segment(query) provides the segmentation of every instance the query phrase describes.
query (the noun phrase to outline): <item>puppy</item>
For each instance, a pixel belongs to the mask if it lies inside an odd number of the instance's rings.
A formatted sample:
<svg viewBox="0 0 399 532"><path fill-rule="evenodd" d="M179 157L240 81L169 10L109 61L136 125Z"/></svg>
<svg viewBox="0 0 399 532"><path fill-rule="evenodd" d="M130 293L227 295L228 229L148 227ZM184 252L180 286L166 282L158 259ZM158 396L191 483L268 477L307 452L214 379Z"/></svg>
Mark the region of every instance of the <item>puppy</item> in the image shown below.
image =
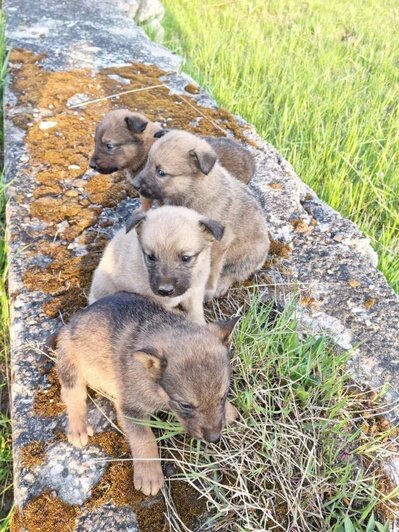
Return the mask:
<svg viewBox="0 0 399 532"><path fill-rule="evenodd" d="M125 170L128 178L131 182L140 169L144 166L149 150L155 141L170 131L162 128L158 122L151 122L143 115L139 113L133 113L125 109L109 111L97 126L95 134L95 149L90 161L90 167L101 173L110 173L120 170ZM249 182L256 169L253 156L248 150L236 142L226 138L204 137L207 142L212 145L219 158L220 164L226 168L232 175L245 183ZM140 196L142 210L147 210L152 206L152 201Z"/></svg>
<svg viewBox="0 0 399 532"><path fill-rule="evenodd" d="M89 295L89 304L102 297L123 290L150 296L165 307L170 309L180 304L192 320L199 323L205 323L203 308L205 289L210 274L211 254L211 247L214 241L222 240L224 229L223 225L207 218L190 209L183 207L164 206L146 213L135 213L125 229L119 230L106 248L99 265L95 271Z"/></svg>
<svg viewBox="0 0 399 532"><path fill-rule="evenodd" d="M134 487L147 495L155 495L165 484L153 431L145 423L156 410L171 410L191 436L207 442L218 442L224 424L238 417L236 409L226 401L230 383L229 343L236 319L202 326L190 322L181 314L170 313L158 304L142 296L122 292L104 298L74 316L69 324L62 327L52 338L56 353L56 366L61 384L61 396L67 408L68 420L68 440L76 446L85 446L94 430L87 424L87 385L102 392L114 400L119 423L127 436L134 462Z"/></svg>
<svg viewBox="0 0 399 532"><path fill-rule="evenodd" d="M233 282L245 280L264 264L269 247L269 238L262 210L256 199L244 184L233 178L229 172L219 164L216 152L204 139L182 131L171 131L151 147L145 167L133 180L133 184L143 197L153 200L158 200L165 204L187 206L206 216L223 224L225 228L223 238L213 244L211 272L207 287L206 298L223 295Z"/></svg>
<svg viewBox="0 0 399 532"><path fill-rule="evenodd" d="M150 122L143 114L130 112L125 108L108 112L97 126L95 133L95 149L89 163L90 167L103 174L109 174L121 170L125 170L129 178L133 178L140 169L144 166L150 147L158 139L153 135L162 131L161 125L156 122ZM144 206L150 207L152 203L144 198L140 198Z"/></svg>

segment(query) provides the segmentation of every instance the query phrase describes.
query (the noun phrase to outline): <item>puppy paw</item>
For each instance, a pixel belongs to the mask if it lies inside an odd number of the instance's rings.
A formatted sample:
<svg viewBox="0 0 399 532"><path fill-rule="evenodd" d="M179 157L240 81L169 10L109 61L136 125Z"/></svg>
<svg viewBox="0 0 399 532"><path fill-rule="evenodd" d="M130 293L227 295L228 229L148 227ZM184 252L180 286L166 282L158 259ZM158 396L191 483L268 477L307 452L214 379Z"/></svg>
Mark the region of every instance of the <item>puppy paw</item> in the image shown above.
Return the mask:
<svg viewBox="0 0 399 532"><path fill-rule="evenodd" d="M94 432L92 427L88 424L84 423L76 423L70 425L68 431L67 437L69 442L73 444L76 447L83 447L87 445L89 436L93 436Z"/></svg>
<svg viewBox="0 0 399 532"><path fill-rule="evenodd" d="M164 476L161 467L160 462L157 460L152 462L134 462L134 486L136 490L140 490L147 496L155 496L164 485Z"/></svg>
<svg viewBox="0 0 399 532"><path fill-rule="evenodd" d="M204 301L208 302L212 300L215 295L215 289L206 289L204 295Z"/></svg>
<svg viewBox="0 0 399 532"><path fill-rule="evenodd" d="M237 409L228 401L226 403L225 412L225 416L226 424L229 424L233 422L238 419L239 415L239 413Z"/></svg>

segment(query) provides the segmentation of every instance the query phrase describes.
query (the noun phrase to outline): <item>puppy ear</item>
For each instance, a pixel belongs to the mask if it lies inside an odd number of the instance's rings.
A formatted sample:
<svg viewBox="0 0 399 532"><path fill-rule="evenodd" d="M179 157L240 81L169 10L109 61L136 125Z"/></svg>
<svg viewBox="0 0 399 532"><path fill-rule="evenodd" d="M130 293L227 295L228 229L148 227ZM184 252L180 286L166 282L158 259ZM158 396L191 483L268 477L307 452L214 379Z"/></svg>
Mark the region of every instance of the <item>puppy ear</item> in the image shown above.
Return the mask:
<svg viewBox="0 0 399 532"><path fill-rule="evenodd" d="M133 353L133 357L141 364L143 368L147 370L153 378L159 378L167 366L167 360L163 355L153 348L143 348Z"/></svg>
<svg viewBox="0 0 399 532"><path fill-rule="evenodd" d="M214 166L217 160L217 156L213 149L210 146L206 148L202 147L198 149L193 149L189 151L189 154L192 159L197 167L203 174L208 175Z"/></svg>
<svg viewBox="0 0 399 532"><path fill-rule="evenodd" d="M236 317L231 319L219 321L209 325L212 327L212 331L219 337L223 344L229 346L231 342L234 330L236 325L241 317Z"/></svg>
<svg viewBox="0 0 399 532"><path fill-rule="evenodd" d="M131 132L136 133L142 133L146 128L148 124L147 120L141 117L132 115L134 116L127 116L126 115L125 120L127 127Z"/></svg>
<svg viewBox="0 0 399 532"><path fill-rule="evenodd" d="M146 217L146 213L144 212L137 212L132 215L128 220L126 224L126 234L128 233L135 227L143 221Z"/></svg>
<svg viewBox="0 0 399 532"><path fill-rule="evenodd" d="M161 129L154 134L154 138L160 138L164 136L165 135L171 131L168 129Z"/></svg>
<svg viewBox="0 0 399 532"><path fill-rule="evenodd" d="M211 238L211 240L216 240L220 241L223 237L225 228L222 224L216 221L206 218L204 218L199 221L199 223L203 231L206 231Z"/></svg>

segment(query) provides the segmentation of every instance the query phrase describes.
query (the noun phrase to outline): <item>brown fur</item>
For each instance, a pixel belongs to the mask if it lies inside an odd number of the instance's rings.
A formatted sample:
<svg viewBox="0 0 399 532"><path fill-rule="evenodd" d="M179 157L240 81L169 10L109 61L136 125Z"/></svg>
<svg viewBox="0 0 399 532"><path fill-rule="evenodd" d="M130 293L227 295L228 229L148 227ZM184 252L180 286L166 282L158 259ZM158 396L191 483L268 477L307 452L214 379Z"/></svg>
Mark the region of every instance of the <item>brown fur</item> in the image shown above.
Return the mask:
<svg viewBox="0 0 399 532"><path fill-rule="evenodd" d="M150 296L168 309L181 305L193 321L205 323L203 308L203 303L206 285L210 274L211 248L213 241L222 239L224 228L220 223L212 221L192 210L184 207L165 206L148 212L135 215L128 226L128 230L122 229L117 232L106 248L99 265L95 271L89 296L89 304L106 295L123 290Z"/></svg>
<svg viewBox="0 0 399 532"><path fill-rule="evenodd" d="M171 313L156 303L142 296L121 292L101 299L77 315L58 332L56 352L56 365L61 384L62 398L67 407L68 419L68 440L76 446L85 446L93 430L87 423L87 386L101 390L113 399L117 412L118 420L128 439L134 462L134 486L148 495L155 495L163 485L164 480L155 439L151 429L143 424L157 410L170 410L176 415L191 436L210 442L216 442L220 437L224 423L232 420L237 416L237 412L232 405L225 405L230 382L229 342L236 320L200 326L187 321L183 315Z"/></svg>
<svg viewBox="0 0 399 532"><path fill-rule="evenodd" d="M110 173L120 170L126 170L127 176L130 182L144 165L149 151L153 143L160 137L166 134L170 130L164 130L158 122L150 122L143 114L133 113L126 109L120 109L108 112L97 126L95 134L95 148L90 161L90 167L101 173ZM226 168L233 176L247 184L256 170L254 159L248 150L236 142L226 138L209 137L203 137L214 149L218 155L220 164ZM147 210L152 206L152 201L140 196L142 210ZM107 144L115 147L107 150Z"/></svg>
<svg viewBox="0 0 399 532"><path fill-rule="evenodd" d="M264 263L269 247L269 238L262 210L256 199L242 183L235 179L219 164L216 153L208 143L199 137L180 131L172 131L155 143L150 150L146 165L133 181L133 185L139 190L141 195L151 200L160 200L163 204L187 206L204 215L223 224L225 228L224 235L220 242L215 242L212 249L212 259L211 272L207 290L207 298L224 294L232 282L245 280Z"/></svg>

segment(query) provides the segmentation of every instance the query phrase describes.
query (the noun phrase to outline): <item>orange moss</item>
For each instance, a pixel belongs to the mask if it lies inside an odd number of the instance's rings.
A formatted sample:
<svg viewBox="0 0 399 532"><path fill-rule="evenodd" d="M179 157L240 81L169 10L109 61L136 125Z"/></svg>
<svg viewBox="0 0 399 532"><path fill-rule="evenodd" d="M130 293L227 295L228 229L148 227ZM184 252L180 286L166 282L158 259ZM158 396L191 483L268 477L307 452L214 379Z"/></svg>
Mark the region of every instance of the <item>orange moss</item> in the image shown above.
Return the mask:
<svg viewBox="0 0 399 532"><path fill-rule="evenodd" d="M28 532L69 532L74 529L76 518L79 513L79 508L75 506L71 506L64 503L57 497L52 497L51 492L47 491L26 505L22 513L18 511L14 512L10 530L13 532L20 532L25 529Z"/></svg>
<svg viewBox="0 0 399 532"><path fill-rule="evenodd" d="M278 182L272 182L268 184L269 188L271 188L277 190L283 190L284 188L282 184Z"/></svg>
<svg viewBox="0 0 399 532"><path fill-rule="evenodd" d="M300 233L304 233L308 231L309 231L309 227L307 223L304 221L299 219L295 219L290 221L291 224L294 228L296 232Z"/></svg>
<svg viewBox="0 0 399 532"><path fill-rule="evenodd" d="M367 298L363 303L363 305L362 305L365 309L369 309L375 306L378 301L377 299L373 298Z"/></svg>
<svg viewBox="0 0 399 532"><path fill-rule="evenodd" d="M270 246L269 255L273 257L278 257L287 258L291 255L292 251L290 244L281 242L280 241L271 239L270 244Z"/></svg>
<svg viewBox="0 0 399 532"><path fill-rule="evenodd" d="M45 458L45 443L38 441L37 441L24 445L21 449L21 460L22 466L27 468L36 466L42 464Z"/></svg>
<svg viewBox="0 0 399 532"><path fill-rule="evenodd" d="M33 409L35 414L41 416L55 416L65 412L65 406L61 400L60 393L60 386L55 367L54 366L48 374L47 385L36 392Z"/></svg>

